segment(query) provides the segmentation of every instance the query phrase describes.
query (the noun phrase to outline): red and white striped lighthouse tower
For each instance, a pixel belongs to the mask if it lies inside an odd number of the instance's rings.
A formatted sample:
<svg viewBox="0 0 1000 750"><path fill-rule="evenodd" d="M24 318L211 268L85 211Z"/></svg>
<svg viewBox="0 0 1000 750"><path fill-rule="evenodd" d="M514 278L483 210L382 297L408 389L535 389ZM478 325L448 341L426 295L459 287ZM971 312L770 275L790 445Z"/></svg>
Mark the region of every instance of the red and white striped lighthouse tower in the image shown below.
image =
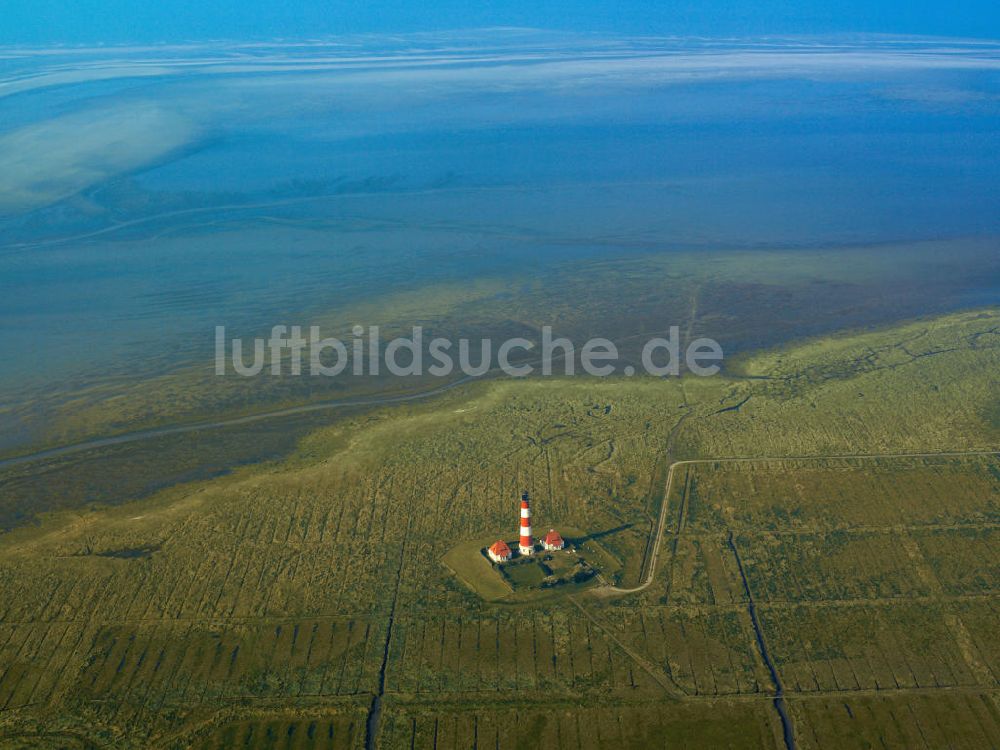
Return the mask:
<svg viewBox="0 0 1000 750"><path fill-rule="evenodd" d="M519 552L523 555L531 555L534 551L534 545L532 536L530 503L528 493L524 492L522 495L520 507L520 525Z"/></svg>

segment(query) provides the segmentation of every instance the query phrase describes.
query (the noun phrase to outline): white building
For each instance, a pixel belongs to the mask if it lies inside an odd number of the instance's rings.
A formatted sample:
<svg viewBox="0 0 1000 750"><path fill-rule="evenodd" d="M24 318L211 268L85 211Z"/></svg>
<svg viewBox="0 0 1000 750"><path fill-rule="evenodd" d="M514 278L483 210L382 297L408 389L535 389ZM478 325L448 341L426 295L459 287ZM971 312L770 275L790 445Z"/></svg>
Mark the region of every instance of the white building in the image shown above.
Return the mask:
<svg viewBox="0 0 1000 750"><path fill-rule="evenodd" d="M565 543L560 534L553 529L551 529L542 541L543 548L548 551L556 551L564 549Z"/></svg>
<svg viewBox="0 0 1000 750"><path fill-rule="evenodd" d="M490 559L495 563L501 563L509 561L512 555L510 548L503 540L498 540L488 548L487 553Z"/></svg>

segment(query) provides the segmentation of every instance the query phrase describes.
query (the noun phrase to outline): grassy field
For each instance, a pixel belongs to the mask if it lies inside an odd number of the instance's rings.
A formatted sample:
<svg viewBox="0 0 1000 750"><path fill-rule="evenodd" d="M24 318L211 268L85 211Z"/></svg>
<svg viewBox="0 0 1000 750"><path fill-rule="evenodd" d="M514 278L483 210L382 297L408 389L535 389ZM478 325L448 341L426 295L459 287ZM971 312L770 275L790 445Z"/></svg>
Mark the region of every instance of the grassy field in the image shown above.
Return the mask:
<svg viewBox="0 0 1000 750"><path fill-rule="evenodd" d="M571 526L560 525L560 530L569 546L565 552L547 553L539 550L535 557L523 562L516 560L501 567L493 565L483 551L504 533L458 543L442 557L442 562L468 589L486 601L514 603L538 602L577 593L599 582L618 583L621 578L622 563L601 546L596 536ZM576 582L571 579L581 561L597 573L586 581ZM558 586L545 588L541 585L547 574L561 581ZM607 535L618 533L618 528L596 534ZM517 540L512 538L508 543L512 549L516 548ZM546 573L538 563L544 563L550 573Z"/></svg>
<svg viewBox="0 0 1000 750"><path fill-rule="evenodd" d="M484 555L482 550L497 540L492 536L487 536L475 540L462 542L446 552L442 559L445 566L464 584L471 590L487 601L497 601L511 594L513 590Z"/></svg>
<svg viewBox="0 0 1000 750"><path fill-rule="evenodd" d="M374 695L379 747L662 747L782 747L782 729L772 701L780 682L799 747L995 747L1000 741L1000 647L994 630L998 615L1000 480L997 368L1000 314L966 313L749 356L729 378L508 381L474 384L426 401L355 416L309 433L288 459L166 489L135 503L55 512L0 537L0 747L49 746L110 747L364 747ZM532 492L535 528L576 528L621 563L618 586L638 587L665 501L663 550L649 586L631 594L588 593L514 604L483 601L448 568L456 542L511 536L521 490Z"/></svg>

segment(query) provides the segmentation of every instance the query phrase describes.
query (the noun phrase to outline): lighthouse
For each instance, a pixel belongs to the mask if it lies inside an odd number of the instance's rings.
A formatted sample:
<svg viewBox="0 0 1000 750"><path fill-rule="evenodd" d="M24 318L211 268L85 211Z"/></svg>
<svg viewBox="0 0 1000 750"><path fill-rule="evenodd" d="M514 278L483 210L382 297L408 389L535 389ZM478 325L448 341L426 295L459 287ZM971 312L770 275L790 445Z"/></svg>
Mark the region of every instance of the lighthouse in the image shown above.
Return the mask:
<svg viewBox="0 0 1000 750"><path fill-rule="evenodd" d="M520 523L519 552L523 555L531 555L534 551L534 545L532 536L530 503L528 493L524 492L522 495L520 507Z"/></svg>

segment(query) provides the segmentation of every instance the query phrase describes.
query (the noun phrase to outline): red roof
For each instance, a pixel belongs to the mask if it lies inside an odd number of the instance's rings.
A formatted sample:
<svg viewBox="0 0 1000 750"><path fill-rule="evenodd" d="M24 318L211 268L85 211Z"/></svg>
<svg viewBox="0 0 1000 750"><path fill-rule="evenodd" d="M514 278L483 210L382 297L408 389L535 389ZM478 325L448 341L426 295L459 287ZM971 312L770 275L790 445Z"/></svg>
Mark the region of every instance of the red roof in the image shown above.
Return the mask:
<svg viewBox="0 0 1000 750"><path fill-rule="evenodd" d="M497 540L489 549L496 557L507 557L511 556L511 551L508 545L502 540Z"/></svg>
<svg viewBox="0 0 1000 750"><path fill-rule="evenodd" d="M559 533L553 529L548 532L544 539L544 542L546 545L557 546L564 544L563 540Z"/></svg>

